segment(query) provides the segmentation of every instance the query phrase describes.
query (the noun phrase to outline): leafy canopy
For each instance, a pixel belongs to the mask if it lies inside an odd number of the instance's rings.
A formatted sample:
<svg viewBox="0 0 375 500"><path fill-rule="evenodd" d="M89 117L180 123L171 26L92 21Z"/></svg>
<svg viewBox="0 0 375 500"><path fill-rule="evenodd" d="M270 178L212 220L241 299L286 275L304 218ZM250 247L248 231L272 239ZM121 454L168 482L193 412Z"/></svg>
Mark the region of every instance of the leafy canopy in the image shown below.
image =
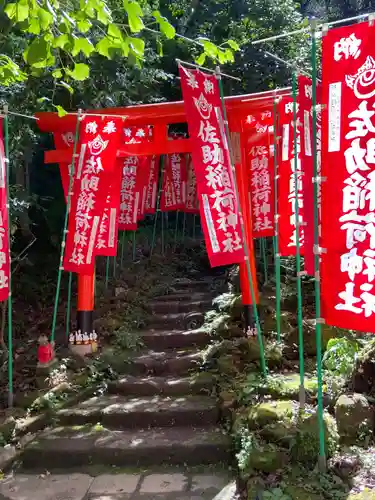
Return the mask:
<svg viewBox="0 0 375 500"><path fill-rule="evenodd" d="M72 81L84 81L90 77L90 69L93 58L100 56L110 60L116 57L131 59L140 68L146 57L146 31L156 34L159 51L163 41L179 38L174 27L160 11L152 9L148 3L140 3L136 0L121 0L121 5L115 0L72 0L68 2L57 0L20 0L16 2L6 2L4 11L9 20L11 30L23 33L26 45L23 51L23 61L18 61L16 57L12 58L7 55L0 56L0 85L7 86L27 80L28 76L40 76L51 75L57 86L62 86L73 93ZM207 39L199 38L194 41L201 50L201 54L198 59L202 64L207 58L223 64L234 60L234 51L240 50L238 44L231 40L219 47Z"/></svg>

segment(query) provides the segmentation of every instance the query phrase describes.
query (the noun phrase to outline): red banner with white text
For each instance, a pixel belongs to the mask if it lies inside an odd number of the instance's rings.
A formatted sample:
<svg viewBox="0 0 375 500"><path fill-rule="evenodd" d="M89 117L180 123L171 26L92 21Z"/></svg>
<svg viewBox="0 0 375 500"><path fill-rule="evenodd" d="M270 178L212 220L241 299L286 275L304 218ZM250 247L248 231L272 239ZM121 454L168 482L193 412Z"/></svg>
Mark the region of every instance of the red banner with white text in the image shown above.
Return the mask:
<svg viewBox="0 0 375 500"><path fill-rule="evenodd" d="M211 267L238 263L244 261L244 252L237 200L223 115L218 82L215 75L207 75L197 70L188 70L180 66L180 72L182 89L190 139L192 143L192 155L197 182L200 206L201 220Z"/></svg>
<svg viewBox="0 0 375 500"><path fill-rule="evenodd" d="M327 324L343 328L375 333L375 110L375 27L365 23L329 30L323 41L323 92L322 101L328 105L323 111L323 143L322 176L327 179L322 184L322 232L321 247L326 250L321 259L322 298L323 316Z"/></svg>
<svg viewBox="0 0 375 500"><path fill-rule="evenodd" d="M155 155L151 157L147 187L145 203L145 214L154 214L156 210L156 206L158 191L159 166L159 157Z"/></svg>
<svg viewBox="0 0 375 500"><path fill-rule="evenodd" d="M122 174L120 194L120 207L118 228L121 230L137 230L139 220L143 219L146 208L147 193L150 177L150 170L154 157L150 156L130 156L121 161ZM152 140L153 130L151 126L137 127L139 126L133 126L124 128L125 144L133 144L137 143L148 142Z"/></svg>
<svg viewBox="0 0 375 500"><path fill-rule="evenodd" d="M254 238L274 236L274 163L271 157L270 140L270 129L272 122L272 115L271 111L264 111L253 115L249 115L246 129L246 149L248 153L248 163L250 195L253 225L253 234Z"/></svg>
<svg viewBox="0 0 375 500"><path fill-rule="evenodd" d="M298 115L301 126L301 160L303 175L302 181L303 193L303 198L304 240L304 264L305 270L309 275L313 276L315 271L314 260L314 229L315 225L314 208L314 178L313 141L312 106L312 83L311 79L305 76L298 76L298 102L299 106ZM321 86L317 86L317 128L316 145L318 178L321 173L321 114L320 110L321 94ZM318 199L319 229L321 222L320 198L321 186L318 182Z"/></svg>
<svg viewBox="0 0 375 500"><path fill-rule="evenodd" d="M160 206L162 211L171 211L180 210L184 208L186 201L187 166L186 163L186 154L175 153L166 156L163 183L163 189L161 195L161 199Z"/></svg>
<svg viewBox="0 0 375 500"><path fill-rule="evenodd" d="M192 159L191 155L187 155L187 177L186 198L186 202L184 208L183 206L183 211L187 213L192 213L199 214L199 201L197 187L196 177Z"/></svg>
<svg viewBox="0 0 375 500"><path fill-rule="evenodd" d="M278 174L279 176L278 181L279 249L280 255L284 257L296 255L297 232L295 174L296 167L294 141L294 129L295 125L294 121L293 102L292 98L283 98L279 104L279 114L280 120L278 136L282 136L278 156L279 161ZM299 219L299 232L300 254L303 255L304 251L303 203L302 180L303 175L300 154L300 128L297 120L297 192Z"/></svg>
<svg viewBox="0 0 375 500"><path fill-rule="evenodd" d="M91 274L94 270L94 266L99 230L116 164L117 151L121 141L122 129L122 119L94 119L87 114L80 123L79 156L75 163L73 187L63 265L64 270L84 274Z"/></svg>
<svg viewBox="0 0 375 500"><path fill-rule="evenodd" d="M10 291L9 285L10 271L10 259L9 236L9 221L7 203L8 205L7 194L7 168L4 149L3 136L3 119L0 117L0 301L4 301L8 299Z"/></svg>

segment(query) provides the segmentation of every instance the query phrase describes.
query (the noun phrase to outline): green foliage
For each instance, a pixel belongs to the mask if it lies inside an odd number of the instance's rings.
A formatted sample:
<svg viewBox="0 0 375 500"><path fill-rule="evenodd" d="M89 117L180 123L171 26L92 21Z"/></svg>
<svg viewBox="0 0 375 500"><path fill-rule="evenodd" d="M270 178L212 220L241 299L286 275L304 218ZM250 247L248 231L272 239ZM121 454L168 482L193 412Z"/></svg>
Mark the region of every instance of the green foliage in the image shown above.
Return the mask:
<svg viewBox="0 0 375 500"><path fill-rule="evenodd" d="M24 41L23 54L24 65L20 59L17 51L11 55L3 55L0 61L0 84L6 86L23 81L29 76L38 76L49 75L56 82L69 84L73 81L83 81L88 79L90 75L91 58L100 55L110 60L117 58L128 58L130 63L141 67L145 59L147 32L153 32L156 38L160 53L160 41L176 39L176 29L159 10L152 10L151 5L146 2L140 3L135 0L123 0L122 6L115 0L74 0L68 4L62 4L56 0L20 0L16 2L5 2L4 12L8 19L7 29L22 36ZM234 52L240 50L235 41L231 40L224 49L207 40L195 42L203 48L204 56L217 62L224 63L234 61ZM148 24L156 24L158 30L147 28ZM20 68L21 64L25 66L25 73Z"/></svg>
<svg viewBox="0 0 375 500"><path fill-rule="evenodd" d="M323 366L332 373L336 375L348 376L352 373L359 350L359 345L356 340L343 337L344 338L333 338L328 341L327 348L323 358Z"/></svg>
<svg viewBox="0 0 375 500"><path fill-rule="evenodd" d="M262 495L262 500L292 500L292 497L285 493L283 491L281 488L274 488L271 490L265 491Z"/></svg>

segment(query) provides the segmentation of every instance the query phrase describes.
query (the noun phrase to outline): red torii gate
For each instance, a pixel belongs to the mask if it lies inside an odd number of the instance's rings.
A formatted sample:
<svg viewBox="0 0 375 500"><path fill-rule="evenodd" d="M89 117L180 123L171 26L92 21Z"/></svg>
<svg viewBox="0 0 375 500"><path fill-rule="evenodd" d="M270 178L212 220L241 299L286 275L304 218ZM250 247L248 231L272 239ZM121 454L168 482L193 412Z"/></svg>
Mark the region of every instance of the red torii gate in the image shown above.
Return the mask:
<svg viewBox="0 0 375 500"><path fill-rule="evenodd" d="M186 123L186 118L183 101L179 101L86 111L82 114L123 116L127 126L153 126L153 141L136 144L124 144L117 152L117 157L161 155L177 153L192 153L190 138L182 138L171 140L168 136L168 126L172 124ZM225 98L229 126L234 157L235 169L246 238L249 253L253 254L253 247L251 213L248 195L247 157L244 131L247 115L265 109L269 110L272 106L275 98L290 94L289 89L282 89ZM78 274L77 326L77 331L91 333L93 329L94 291L94 276ZM63 133L76 129L77 113L72 113L60 118L56 113L46 112L36 113L37 122L41 131L54 133L59 132ZM252 326L252 316L251 311L252 295L245 262L240 265L240 279L243 303L245 311L245 330ZM45 151L45 163L72 163L72 149ZM250 259L253 282L256 285L256 272L253 259ZM255 289L256 301L258 297L257 289Z"/></svg>

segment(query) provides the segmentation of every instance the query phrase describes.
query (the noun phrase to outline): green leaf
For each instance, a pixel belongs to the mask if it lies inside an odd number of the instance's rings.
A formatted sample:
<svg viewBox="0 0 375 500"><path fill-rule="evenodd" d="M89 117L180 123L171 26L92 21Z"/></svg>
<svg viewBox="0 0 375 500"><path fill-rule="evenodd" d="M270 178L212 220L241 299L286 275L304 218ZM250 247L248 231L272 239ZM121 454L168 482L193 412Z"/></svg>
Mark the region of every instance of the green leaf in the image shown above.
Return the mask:
<svg viewBox="0 0 375 500"><path fill-rule="evenodd" d="M220 50L219 50L217 54L217 56L219 60L220 63L223 64L227 62L227 60L226 53L224 51Z"/></svg>
<svg viewBox="0 0 375 500"><path fill-rule="evenodd" d="M157 50L157 54L161 57L163 57L163 46L160 40L158 38L156 41Z"/></svg>
<svg viewBox="0 0 375 500"><path fill-rule="evenodd" d="M143 15L143 12L138 2L134 1L124 0L124 7L128 15L128 19L130 30L135 33L140 31L144 28L144 24L142 19Z"/></svg>
<svg viewBox="0 0 375 500"><path fill-rule="evenodd" d="M204 65L206 58L206 54L204 52L194 61L199 65Z"/></svg>
<svg viewBox="0 0 375 500"><path fill-rule="evenodd" d="M109 24L107 34L108 32L108 36L110 36L114 38L117 38L121 40L123 39L123 35L120 29L114 24Z"/></svg>
<svg viewBox="0 0 375 500"><path fill-rule="evenodd" d="M144 54L145 44L144 40L139 38L131 37L127 37L127 40L129 43L130 48L133 50L138 57L143 57Z"/></svg>
<svg viewBox="0 0 375 500"><path fill-rule="evenodd" d="M54 39L53 44L54 47L64 49L66 45L70 43L70 40L69 35L65 34L63 34Z"/></svg>
<svg viewBox="0 0 375 500"><path fill-rule="evenodd" d="M60 81L57 85L62 87L66 89L71 94L75 93L74 92L73 88L68 84L64 81Z"/></svg>
<svg viewBox="0 0 375 500"><path fill-rule="evenodd" d="M97 9L97 20L102 23L102 24L107 25L111 22L111 16L109 12L106 9L102 8L101 9Z"/></svg>
<svg viewBox="0 0 375 500"><path fill-rule="evenodd" d="M51 101L51 99L47 97L40 97L42 98L38 98L37 101L37 102L41 104L41 103Z"/></svg>
<svg viewBox="0 0 375 500"><path fill-rule="evenodd" d="M57 69L52 72L52 77L57 79L62 77L62 71L59 69Z"/></svg>
<svg viewBox="0 0 375 500"><path fill-rule="evenodd" d="M49 65L51 61L51 54L50 49L48 44L44 38L35 38L29 46L24 53L24 59L26 63L37 68L43 68Z"/></svg>
<svg viewBox="0 0 375 500"><path fill-rule="evenodd" d="M166 37L166 38L171 39L175 38L176 32L175 28L169 22L165 17L161 16L160 12L159 11L155 11L154 10L153 15L158 23L161 31Z"/></svg>
<svg viewBox="0 0 375 500"><path fill-rule="evenodd" d="M37 35L40 34L41 28L39 20L34 18L30 20L26 28L25 29L26 32Z"/></svg>
<svg viewBox="0 0 375 500"><path fill-rule="evenodd" d="M87 33L90 29L92 25L91 22L85 19L84 19L77 22L77 26L78 30L82 33Z"/></svg>
<svg viewBox="0 0 375 500"><path fill-rule="evenodd" d="M51 24L53 24L53 18L52 14L48 11L42 8L38 8L38 16L41 28L44 30L48 29Z"/></svg>
<svg viewBox="0 0 375 500"><path fill-rule="evenodd" d="M72 55L75 56L81 52L88 58L95 49L91 42L86 38L76 38L74 41L74 46L72 51Z"/></svg>
<svg viewBox="0 0 375 500"><path fill-rule="evenodd" d="M112 59L109 53L109 51L113 45L112 41L106 37L103 37L96 45L96 51L101 55L108 58L108 59Z"/></svg>
<svg viewBox="0 0 375 500"><path fill-rule="evenodd" d="M231 39L226 42L230 47L231 49L235 51L239 51L240 49L240 45L239 47L238 43L233 40L232 41Z"/></svg>
<svg viewBox="0 0 375 500"><path fill-rule="evenodd" d="M234 54L233 53L231 49L227 48L225 51L225 55L227 63L228 62L235 62Z"/></svg>
<svg viewBox="0 0 375 500"><path fill-rule="evenodd" d="M86 80L89 76L90 70L89 66L83 63L75 63L74 68L75 69L71 70L67 69L66 72L71 78L77 81L82 81Z"/></svg>
<svg viewBox="0 0 375 500"><path fill-rule="evenodd" d="M58 105L53 105L57 111L59 117L63 117L67 115L68 114L67 112L62 106Z"/></svg>
<svg viewBox="0 0 375 500"><path fill-rule="evenodd" d="M8 3L5 8L4 11L10 19L15 21L15 20L17 13L17 4L15 3Z"/></svg>
<svg viewBox="0 0 375 500"><path fill-rule="evenodd" d="M5 12L12 21L17 22L21 22L27 19L29 15L29 7L28 2L25 2L21 0L22 1L20 1L16 3L11 3L6 6L5 11Z"/></svg>
<svg viewBox="0 0 375 500"><path fill-rule="evenodd" d="M215 59L217 57L218 53L218 49L216 45L211 42L207 40L201 39L198 40L203 44L203 45L205 53L210 57Z"/></svg>

